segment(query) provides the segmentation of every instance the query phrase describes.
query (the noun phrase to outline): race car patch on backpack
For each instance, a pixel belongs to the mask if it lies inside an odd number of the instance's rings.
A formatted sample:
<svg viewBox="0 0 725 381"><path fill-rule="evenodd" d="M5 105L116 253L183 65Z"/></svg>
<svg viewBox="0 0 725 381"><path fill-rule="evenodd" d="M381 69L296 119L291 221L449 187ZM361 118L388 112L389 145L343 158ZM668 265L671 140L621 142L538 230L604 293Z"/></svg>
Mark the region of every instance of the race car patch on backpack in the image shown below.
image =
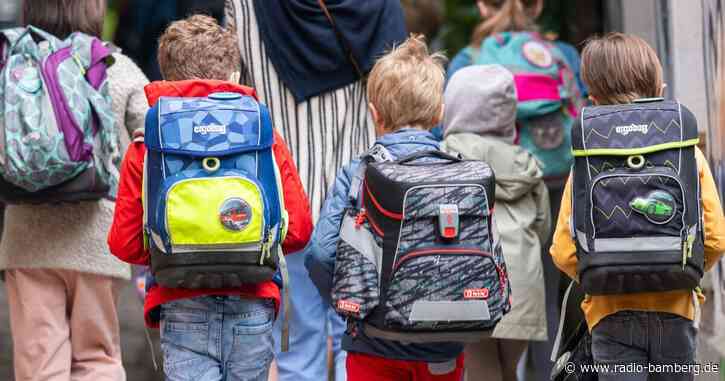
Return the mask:
<svg viewBox="0 0 725 381"><path fill-rule="evenodd" d="M569 147L571 142L571 129L579 110L584 103L573 72L567 65L564 57L558 48L535 33L527 32L503 32L485 39L474 61L475 64L500 64L513 73L515 81L518 101L517 106L517 121L519 136L519 144L534 156L541 165L544 178L547 182L565 178L568 173L573 161Z"/></svg>
<svg viewBox="0 0 725 381"><path fill-rule="evenodd" d="M80 33L73 33L63 41L33 26L0 30L0 201L10 204L23 203L50 203L68 201L96 200L104 197L114 199L119 177L118 167L121 158L118 137L107 80L106 69L113 61L111 49L99 39Z"/></svg>
<svg viewBox="0 0 725 381"><path fill-rule="evenodd" d="M279 264L284 265L280 245L285 236L287 223L279 174L272 150L273 130L268 110L251 97L235 93L213 93L209 97L195 98L161 97L147 115L145 139L147 150L144 171L144 192L145 230L151 255L151 270L157 283L165 287L186 288L228 288L271 280Z"/></svg>
<svg viewBox="0 0 725 381"><path fill-rule="evenodd" d="M580 122L573 131L573 153L575 157L572 188L572 234L576 242L580 282L585 293L593 295L696 289L703 274L704 255L699 176L695 156L698 134L696 118L686 107L674 101L665 101L659 98L638 101L632 104L590 107L584 108Z"/></svg>
<svg viewBox="0 0 725 381"><path fill-rule="evenodd" d="M500 244L493 224L494 174L488 165L480 161L465 161L438 151L426 151L395 161L371 163L366 167L362 181L352 181L361 184L353 197L357 202L356 208L348 210L342 221L334 272L332 299L337 312L363 324L365 335L406 342L475 341L488 334L510 307L510 288Z"/></svg>

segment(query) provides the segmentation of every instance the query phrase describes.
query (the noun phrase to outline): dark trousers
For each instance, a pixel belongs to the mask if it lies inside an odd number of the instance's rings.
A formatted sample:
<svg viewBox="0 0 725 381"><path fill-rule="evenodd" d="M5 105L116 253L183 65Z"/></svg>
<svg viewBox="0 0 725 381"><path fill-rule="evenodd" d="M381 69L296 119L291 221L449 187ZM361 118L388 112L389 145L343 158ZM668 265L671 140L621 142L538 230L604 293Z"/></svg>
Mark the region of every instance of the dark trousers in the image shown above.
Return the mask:
<svg viewBox="0 0 725 381"><path fill-rule="evenodd" d="M686 366L694 364L696 347L696 328L691 320L672 314L655 312L623 311L603 318L592 330L592 353L596 364L607 366L610 372L603 371L600 366L599 381L638 380L694 380L694 373Z"/></svg>

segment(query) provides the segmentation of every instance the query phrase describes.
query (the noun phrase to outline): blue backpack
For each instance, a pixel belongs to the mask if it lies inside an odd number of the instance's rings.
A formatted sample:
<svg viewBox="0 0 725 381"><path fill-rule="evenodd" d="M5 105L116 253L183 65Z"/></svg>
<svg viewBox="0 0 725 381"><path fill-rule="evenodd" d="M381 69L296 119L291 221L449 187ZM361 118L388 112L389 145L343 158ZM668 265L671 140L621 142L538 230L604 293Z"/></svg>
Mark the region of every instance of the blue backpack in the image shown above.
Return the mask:
<svg viewBox="0 0 725 381"><path fill-rule="evenodd" d="M273 131L268 110L251 97L233 93L216 93L204 98L162 97L147 115L145 141L147 149L143 189L145 230L151 255L151 270L157 283L165 287L186 288L231 288L272 279L282 255L280 245L286 233L287 220L279 174L272 151Z"/></svg>
<svg viewBox="0 0 725 381"><path fill-rule="evenodd" d="M480 50L473 60L474 64L500 64L513 73L515 81L518 100L517 109L517 120L519 135L519 144L535 156L541 165L545 180L552 181L565 180L573 163L573 157L571 151L571 129L580 109L583 105L583 99L572 71L566 63L565 57L555 45L539 37L537 33L523 32L506 32L491 36L482 43Z"/></svg>

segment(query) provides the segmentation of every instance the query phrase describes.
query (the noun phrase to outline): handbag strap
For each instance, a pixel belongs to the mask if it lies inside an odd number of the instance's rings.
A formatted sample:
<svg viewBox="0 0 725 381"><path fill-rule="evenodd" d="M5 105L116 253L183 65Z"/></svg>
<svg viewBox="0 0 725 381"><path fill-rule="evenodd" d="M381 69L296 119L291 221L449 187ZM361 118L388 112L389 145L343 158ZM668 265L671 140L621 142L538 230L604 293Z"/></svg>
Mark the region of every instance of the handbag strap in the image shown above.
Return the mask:
<svg viewBox="0 0 725 381"><path fill-rule="evenodd" d="M352 65L356 73L360 78L364 78L364 74L354 56L350 45L337 27L333 17L326 5L325 0L318 0L319 5L329 22L339 42L343 48L348 59Z"/></svg>

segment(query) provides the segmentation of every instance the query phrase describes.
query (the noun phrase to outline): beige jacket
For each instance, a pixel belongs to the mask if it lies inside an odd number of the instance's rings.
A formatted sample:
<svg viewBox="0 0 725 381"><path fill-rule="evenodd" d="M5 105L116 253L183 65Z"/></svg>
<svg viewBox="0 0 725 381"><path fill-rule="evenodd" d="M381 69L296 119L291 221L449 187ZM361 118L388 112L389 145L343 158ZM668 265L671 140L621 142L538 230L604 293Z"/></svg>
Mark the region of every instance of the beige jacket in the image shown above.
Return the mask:
<svg viewBox="0 0 725 381"><path fill-rule="evenodd" d="M50 268L74 270L126 279L130 279L131 272L129 266L110 254L107 245L107 233L112 222L114 203L106 200L95 202L87 202L75 204L51 205L12 205L6 207L3 236L0 245L0 270L23 268ZM116 122L124 152L129 143L129 132L143 126L146 112L148 108L143 88L149 82L144 74L126 55L114 54L116 61L108 71L109 86L112 97Z"/></svg>
<svg viewBox="0 0 725 381"><path fill-rule="evenodd" d="M495 173L496 187L494 214L495 224L500 235L502 247L512 289L512 309L499 323L494 330L493 337L503 339L534 340L542 341L547 339L547 331L542 256L542 247L550 230L551 222L548 193L541 176L541 172L534 158L522 148L509 144L497 139L484 137L471 133L454 133L447 135L442 145L443 150L454 153L460 153L464 158L486 161Z"/></svg>

